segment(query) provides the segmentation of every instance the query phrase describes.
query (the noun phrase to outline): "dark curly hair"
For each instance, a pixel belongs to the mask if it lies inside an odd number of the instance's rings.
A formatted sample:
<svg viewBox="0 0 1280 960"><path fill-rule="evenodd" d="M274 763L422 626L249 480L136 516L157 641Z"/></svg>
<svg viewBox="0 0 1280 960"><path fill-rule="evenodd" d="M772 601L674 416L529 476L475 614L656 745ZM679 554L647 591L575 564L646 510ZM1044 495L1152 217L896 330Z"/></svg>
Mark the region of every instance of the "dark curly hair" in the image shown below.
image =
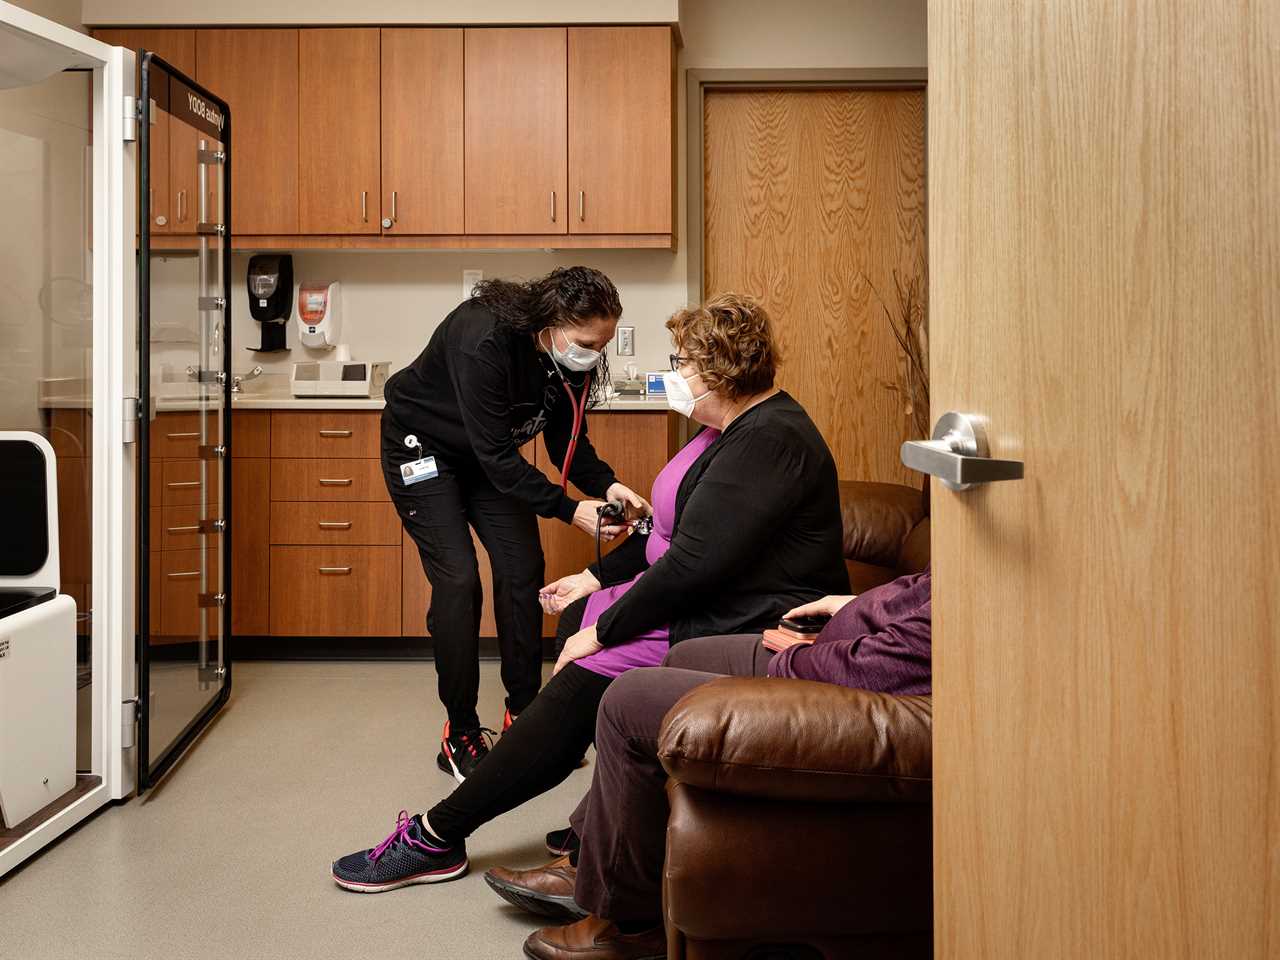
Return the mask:
<svg viewBox="0 0 1280 960"><path fill-rule="evenodd" d="M678 352L686 356L709 389L722 391L730 400L757 395L773 387L776 371L782 359L774 334L770 317L763 305L749 296L730 292L709 299L702 306L678 311L666 323Z"/></svg>
<svg viewBox="0 0 1280 960"><path fill-rule="evenodd" d="M501 327L535 336L544 329L562 324L577 326L596 318L619 319L623 312L616 287L603 272L586 266L557 267L544 277L523 281L515 281L495 278L479 281L472 290L472 298L490 311ZM592 402L599 402L610 379L606 351L592 378Z"/></svg>

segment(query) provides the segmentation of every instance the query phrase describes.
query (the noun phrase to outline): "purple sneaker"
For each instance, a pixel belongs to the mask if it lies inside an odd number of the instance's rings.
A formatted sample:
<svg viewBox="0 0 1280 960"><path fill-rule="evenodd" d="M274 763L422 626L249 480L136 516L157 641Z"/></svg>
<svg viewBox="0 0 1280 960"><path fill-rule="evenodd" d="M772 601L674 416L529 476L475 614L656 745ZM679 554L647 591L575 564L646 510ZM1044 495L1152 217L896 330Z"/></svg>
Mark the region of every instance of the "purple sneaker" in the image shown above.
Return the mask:
<svg viewBox="0 0 1280 960"><path fill-rule="evenodd" d="M410 816L403 809L398 816L396 829L375 848L348 855L332 863L332 877L335 883L345 889L361 893L380 893L414 884L445 882L462 876L470 869L464 843L447 847L431 836L424 826L421 815Z"/></svg>

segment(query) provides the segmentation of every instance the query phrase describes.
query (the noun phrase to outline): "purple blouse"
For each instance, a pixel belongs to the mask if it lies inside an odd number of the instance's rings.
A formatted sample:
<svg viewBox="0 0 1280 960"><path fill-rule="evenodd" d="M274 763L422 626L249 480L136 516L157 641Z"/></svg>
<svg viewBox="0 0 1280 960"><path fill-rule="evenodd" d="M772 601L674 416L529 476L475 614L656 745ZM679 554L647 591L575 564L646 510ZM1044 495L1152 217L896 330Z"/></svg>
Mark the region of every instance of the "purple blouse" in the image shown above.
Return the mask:
<svg viewBox="0 0 1280 960"><path fill-rule="evenodd" d="M674 524L677 494L684 475L701 454L720 436L719 430L705 429L676 454L656 477L652 490L653 527L646 544L646 560L650 566L665 553L670 545ZM614 678L630 669L660 665L669 648L669 631L667 625L640 635L628 641L605 649L575 662L582 667L603 676ZM607 609L643 576L643 571L631 580L601 589L588 598L582 623L583 629L592 626Z"/></svg>

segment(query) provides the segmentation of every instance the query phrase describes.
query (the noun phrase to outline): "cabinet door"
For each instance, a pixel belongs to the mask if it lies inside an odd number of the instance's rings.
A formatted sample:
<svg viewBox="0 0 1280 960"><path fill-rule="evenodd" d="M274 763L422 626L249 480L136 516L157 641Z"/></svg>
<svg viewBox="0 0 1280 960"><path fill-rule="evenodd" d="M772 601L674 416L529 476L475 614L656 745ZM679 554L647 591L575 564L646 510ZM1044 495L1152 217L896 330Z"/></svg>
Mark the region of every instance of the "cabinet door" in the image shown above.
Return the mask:
<svg viewBox="0 0 1280 960"><path fill-rule="evenodd" d="M197 80L229 103L233 123L234 159L232 166L232 226L239 235L297 234L298 230L299 74L299 31L295 29L202 29L197 32Z"/></svg>
<svg viewBox="0 0 1280 960"><path fill-rule="evenodd" d="M463 202L463 29L398 28L381 30L381 48L382 212L391 222L382 231L389 234L460 234L464 231Z"/></svg>
<svg viewBox="0 0 1280 960"><path fill-rule="evenodd" d="M378 28L306 28L299 30L299 230L304 235L380 233L380 37Z"/></svg>
<svg viewBox="0 0 1280 960"><path fill-rule="evenodd" d="M169 232L175 234L195 234L198 218L198 141L201 133L189 123L172 120L169 124L169 183L172 215Z"/></svg>
<svg viewBox="0 0 1280 960"><path fill-rule="evenodd" d="M568 29L568 141L570 202L569 229L571 233L671 233L673 202L673 96L672 39L669 27L648 27L585 27Z"/></svg>
<svg viewBox="0 0 1280 960"><path fill-rule="evenodd" d="M565 28L475 28L465 30L465 227L468 234L561 234L567 231L567 180L566 32Z"/></svg>
<svg viewBox="0 0 1280 960"><path fill-rule="evenodd" d="M94 37L113 46L123 46L137 53L144 49L151 51L188 76L194 76L196 69L196 35L194 30L166 29L99 29L93 31ZM151 213L150 228L152 235L172 232L174 220L174 190L170 181L170 115L162 109L157 109L151 129L150 199Z"/></svg>

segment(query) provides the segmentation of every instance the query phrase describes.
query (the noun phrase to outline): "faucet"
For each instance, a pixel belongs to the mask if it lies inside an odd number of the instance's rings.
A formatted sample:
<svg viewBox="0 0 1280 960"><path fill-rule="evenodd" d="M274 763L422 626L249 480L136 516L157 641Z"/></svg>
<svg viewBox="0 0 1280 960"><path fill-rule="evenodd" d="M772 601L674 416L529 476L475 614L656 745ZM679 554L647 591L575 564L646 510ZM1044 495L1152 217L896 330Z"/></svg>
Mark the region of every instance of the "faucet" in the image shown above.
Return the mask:
<svg viewBox="0 0 1280 960"><path fill-rule="evenodd" d="M237 394L242 393L242 382L249 381L255 379L263 374L263 369L261 365L255 365L247 374L241 375L235 375L233 378L232 393Z"/></svg>

